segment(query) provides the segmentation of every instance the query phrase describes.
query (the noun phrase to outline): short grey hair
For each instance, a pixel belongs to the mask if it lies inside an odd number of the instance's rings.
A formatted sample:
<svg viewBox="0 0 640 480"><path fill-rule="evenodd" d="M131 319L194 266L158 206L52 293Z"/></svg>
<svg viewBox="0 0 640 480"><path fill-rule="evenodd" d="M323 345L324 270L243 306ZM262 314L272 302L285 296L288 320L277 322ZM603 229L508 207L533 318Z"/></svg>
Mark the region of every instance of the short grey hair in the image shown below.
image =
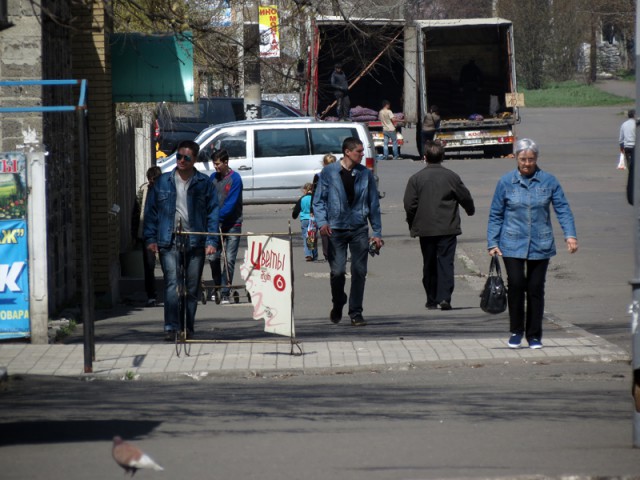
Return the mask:
<svg viewBox="0 0 640 480"><path fill-rule="evenodd" d="M537 158L539 151L537 144L532 140L528 138L524 138L517 141L515 145L515 155L516 157L520 154L518 153L529 150L533 152Z"/></svg>

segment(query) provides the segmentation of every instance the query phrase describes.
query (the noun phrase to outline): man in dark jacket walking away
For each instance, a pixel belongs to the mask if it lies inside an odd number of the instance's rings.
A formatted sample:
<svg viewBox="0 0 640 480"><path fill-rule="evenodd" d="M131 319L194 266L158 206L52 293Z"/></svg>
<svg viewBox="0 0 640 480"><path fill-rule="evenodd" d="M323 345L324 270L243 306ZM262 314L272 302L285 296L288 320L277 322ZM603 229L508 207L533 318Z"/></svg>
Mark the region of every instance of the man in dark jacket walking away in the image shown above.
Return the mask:
<svg viewBox="0 0 640 480"><path fill-rule="evenodd" d="M423 285L427 296L426 309L435 309L439 306L441 310L451 310L451 298L454 288L454 263L457 240L457 236L461 234L459 206L463 208L470 217L475 213L475 206L470 193L458 175L442 166L444 150L439 142L426 142L424 148L427 167L409 178L404 197L404 206L411 237L419 237L423 260Z"/></svg>

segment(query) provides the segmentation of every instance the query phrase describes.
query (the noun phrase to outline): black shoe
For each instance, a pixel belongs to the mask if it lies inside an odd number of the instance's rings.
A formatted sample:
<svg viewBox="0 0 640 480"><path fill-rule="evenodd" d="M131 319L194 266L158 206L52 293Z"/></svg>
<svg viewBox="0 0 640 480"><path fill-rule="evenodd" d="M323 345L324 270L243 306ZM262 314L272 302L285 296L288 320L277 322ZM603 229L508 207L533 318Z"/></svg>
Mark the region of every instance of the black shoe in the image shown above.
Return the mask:
<svg viewBox="0 0 640 480"><path fill-rule="evenodd" d="M431 303L427 302L425 305L425 307L429 310L434 310L438 308L438 304L436 303Z"/></svg>
<svg viewBox="0 0 640 480"><path fill-rule="evenodd" d="M452 308L451 304L448 301L444 300L443 301L439 303L440 309L444 311L445 310L451 310Z"/></svg>
<svg viewBox="0 0 640 480"><path fill-rule="evenodd" d="M342 315L343 306L340 306L334 305L330 312L330 319L332 323L337 324L341 321Z"/></svg>
<svg viewBox="0 0 640 480"><path fill-rule="evenodd" d="M367 323L363 318L361 315L354 316L356 317L351 318L351 325L354 326L365 326L368 324Z"/></svg>
<svg viewBox="0 0 640 480"><path fill-rule="evenodd" d="M165 342L174 342L176 338L176 332L174 331L165 331L165 336L164 338Z"/></svg>
<svg viewBox="0 0 640 480"><path fill-rule="evenodd" d="M194 332L191 330L187 330L186 337L187 340L192 340L194 336Z"/></svg>

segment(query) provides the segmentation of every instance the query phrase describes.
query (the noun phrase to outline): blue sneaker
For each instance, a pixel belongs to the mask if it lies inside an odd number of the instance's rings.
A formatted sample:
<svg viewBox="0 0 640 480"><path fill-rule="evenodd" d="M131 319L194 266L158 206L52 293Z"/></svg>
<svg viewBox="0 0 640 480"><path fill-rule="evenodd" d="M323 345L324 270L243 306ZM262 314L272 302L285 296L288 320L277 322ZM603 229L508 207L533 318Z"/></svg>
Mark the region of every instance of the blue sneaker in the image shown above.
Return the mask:
<svg viewBox="0 0 640 480"><path fill-rule="evenodd" d="M532 339L528 341L529 347L531 349L539 349L543 348L543 346L540 340L538 339Z"/></svg>
<svg viewBox="0 0 640 480"><path fill-rule="evenodd" d="M513 333L510 337L508 341L508 346L511 348L519 348L521 345L523 335L521 334Z"/></svg>

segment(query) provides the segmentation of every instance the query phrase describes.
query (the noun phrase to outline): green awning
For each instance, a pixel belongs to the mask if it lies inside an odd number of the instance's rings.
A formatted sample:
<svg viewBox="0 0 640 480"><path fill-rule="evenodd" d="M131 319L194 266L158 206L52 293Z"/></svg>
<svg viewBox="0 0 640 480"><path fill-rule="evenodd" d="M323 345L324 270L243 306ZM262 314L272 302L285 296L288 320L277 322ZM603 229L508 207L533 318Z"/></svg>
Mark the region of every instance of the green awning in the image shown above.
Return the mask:
<svg viewBox="0 0 640 480"><path fill-rule="evenodd" d="M181 102L194 102L194 80L193 45L191 31L179 34L152 34L132 33L111 35L112 78L113 102L158 102L162 101Z"/></svg>

